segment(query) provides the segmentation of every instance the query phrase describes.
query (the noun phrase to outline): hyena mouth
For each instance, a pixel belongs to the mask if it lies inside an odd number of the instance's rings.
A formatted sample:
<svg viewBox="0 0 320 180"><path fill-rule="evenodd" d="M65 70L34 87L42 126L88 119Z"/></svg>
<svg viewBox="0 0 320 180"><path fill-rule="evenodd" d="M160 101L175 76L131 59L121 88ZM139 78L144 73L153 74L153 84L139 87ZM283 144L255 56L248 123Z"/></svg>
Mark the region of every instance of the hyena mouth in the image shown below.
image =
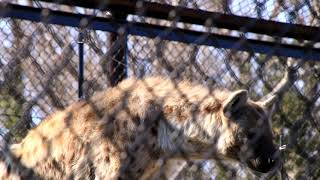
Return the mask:
<svg viewBox="0 0 320 180"><path fill-rule="evenodd" d="M251 156L246 160L248 167L255 171L263 173L266 173L278 167L279 165L280 160L279 151L277 150L272 142L266 138L262 136L259 140L254 143L256 144L251 144L251 147L253 147L253 151Z"/></svg>
<svg viewBox="0 0 320 180"><path fill-rule="evenodd" d="M279 165L280 160L279 151L275 149L275 147L271 145L267 146L263 146L262 144L259 144L254 150L253 156L252 156L248 158L246 164L247 162L248 167L255 171L261 172L262 173L266 173L278 167Z"/></svg>
<svg viewBox="0 0 320 180"><path fill-rule="evenodd" d="M279 160L278 158L274 158L268 157L270 158L260 156L260 157L248 159L247 162L248 167L253 170L258 172L265 173L266 173L277 167L278 163L279 165Z"/></svg>

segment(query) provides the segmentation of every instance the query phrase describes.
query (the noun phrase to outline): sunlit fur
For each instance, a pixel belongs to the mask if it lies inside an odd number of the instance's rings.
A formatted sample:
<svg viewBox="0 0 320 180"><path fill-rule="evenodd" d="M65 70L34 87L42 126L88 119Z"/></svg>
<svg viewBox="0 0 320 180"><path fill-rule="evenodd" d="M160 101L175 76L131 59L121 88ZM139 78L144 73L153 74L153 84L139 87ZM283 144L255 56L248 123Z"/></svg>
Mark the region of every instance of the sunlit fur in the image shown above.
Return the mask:
<svg viewBox="0 0 320 180"><path fill-rule="evenodd" d="M35 128L31 130L21 143L11 146L11 152L25 168L30 168L39 177L46 179L95 179L116 179L120 177L132 179L147 179L155 175L162 163L161 157L174 158L180 159L186 157L190 159L212 159L218 157L224 157L242 161L239 157L241 147L248 146L246 133L253 128L262 128L263 136L268 139L268 145L273 147L271 129L264 111L252 114L263 108L256 103L248 99L246 91L242 90L232 92L220 89L211 90L205 86L184 81L177 83L169 79L161 77L150 77L141 80L132 78L123 81L117 86L95 94L92 98L87 101L78 102L61 111L56 112L47 117ZM10 162L1 161L0 164L10 168ZM3 179L8 179L10 172L1 174ZM235 101L238 97L242 101ZM236 107L231 103L238 103ZM226 112L229 108L231 112Z"/></svg>

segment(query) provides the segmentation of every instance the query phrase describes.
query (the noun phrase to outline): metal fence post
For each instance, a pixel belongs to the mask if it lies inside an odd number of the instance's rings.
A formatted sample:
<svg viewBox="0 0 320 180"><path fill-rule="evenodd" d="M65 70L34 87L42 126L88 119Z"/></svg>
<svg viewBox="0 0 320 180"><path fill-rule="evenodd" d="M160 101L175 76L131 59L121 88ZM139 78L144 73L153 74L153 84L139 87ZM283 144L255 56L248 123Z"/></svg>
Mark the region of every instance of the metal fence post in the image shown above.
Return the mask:
<svg viewBox="0 0 320 180"><path fill-rule="evenodd" d="M114 86L119 82L125 78L127 77L127 31L126 27L123 27L119 28L117 33L110 33L109 42L110 52L109 58L107 58L107 61L106 66L107 72L108 86ZM113 19L122 20L126 20L127 15L125 14L118 13L112 12L112 17Z"/></svg>
<svg viewBox="0 0 320 180"><path fill-rule="evenodd" d="M81 99L83 98L83 91L84 73L84 33L81 29L78 36L78 40L79 56L78 73L78 98Z"/></svg>

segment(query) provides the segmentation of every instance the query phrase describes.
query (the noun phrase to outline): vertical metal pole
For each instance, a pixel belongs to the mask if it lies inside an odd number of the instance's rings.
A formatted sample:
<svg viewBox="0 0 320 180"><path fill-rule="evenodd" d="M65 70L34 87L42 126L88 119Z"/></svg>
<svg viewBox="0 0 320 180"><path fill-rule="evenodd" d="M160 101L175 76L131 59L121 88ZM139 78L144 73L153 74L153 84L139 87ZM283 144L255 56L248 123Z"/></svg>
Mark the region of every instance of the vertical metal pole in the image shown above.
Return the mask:
<svg viewBox="0 0 320 180"><path fill-rule="evenodd" d="M110 49L111 52L109 57L107 58L106 67L103 67L106 69L108 82L107 81L108 86L113 86L117 85L120 81L127 77L127 32L126 27L121 27L123 28L120 32L116 33L110 33L109 44L111 48ZM125 20L127 16L126 14L116 13L117 12L112 12L112 18L115 19ZM117 44L121 44L118 47Z"/></svg>
<svg viewBox="0 0 320 180"><path fill-rule="evenodd" d="M78 98L81 99L83 98L83 91L84 73L84 41L84 32L81 30L79 33L78 38L79 56L78 74Z"/></svg>

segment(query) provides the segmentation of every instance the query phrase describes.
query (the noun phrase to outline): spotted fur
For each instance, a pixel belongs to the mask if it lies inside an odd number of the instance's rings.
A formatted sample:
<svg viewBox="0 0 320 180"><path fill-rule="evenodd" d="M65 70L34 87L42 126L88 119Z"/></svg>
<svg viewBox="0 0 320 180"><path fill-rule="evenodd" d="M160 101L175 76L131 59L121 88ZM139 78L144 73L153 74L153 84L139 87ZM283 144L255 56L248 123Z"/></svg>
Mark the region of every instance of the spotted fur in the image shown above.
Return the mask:
<svg viewBox="0 0 320 180"><path fill-rule="evenodd" d="M211 90L205 86L185 81L177 82L161 77L150 77L143 79L130 78L122 82L117 86L98 93L88 100L75 103L64 110L53 113L45 119L35 128L31 130L21 143L12 146L10 152L14 158L19 160L23 168L17 169L18 175L22 170L29 169L33 171L33 178L50 179L145 179L160 177L159 169L166 158L187 159L212 159L218 157L224 157L245 162L240 157L241 148L246 147L255 157L262 156L260 151L255 152L257 148L251 148L252 143L248 143L248 133L254 129L259 128L262 133L258 139L263 138L263 142L271 148L267 153L274 154L271 129L266 117L265 108L247 98L247 91L241 90L231 92L223 89ZM16 163L0 161L0 168L3 167L0 174L2 179L14 179L11 173L4 173L5 169ZM252 168L256 166L251 162Z"/></svg>

